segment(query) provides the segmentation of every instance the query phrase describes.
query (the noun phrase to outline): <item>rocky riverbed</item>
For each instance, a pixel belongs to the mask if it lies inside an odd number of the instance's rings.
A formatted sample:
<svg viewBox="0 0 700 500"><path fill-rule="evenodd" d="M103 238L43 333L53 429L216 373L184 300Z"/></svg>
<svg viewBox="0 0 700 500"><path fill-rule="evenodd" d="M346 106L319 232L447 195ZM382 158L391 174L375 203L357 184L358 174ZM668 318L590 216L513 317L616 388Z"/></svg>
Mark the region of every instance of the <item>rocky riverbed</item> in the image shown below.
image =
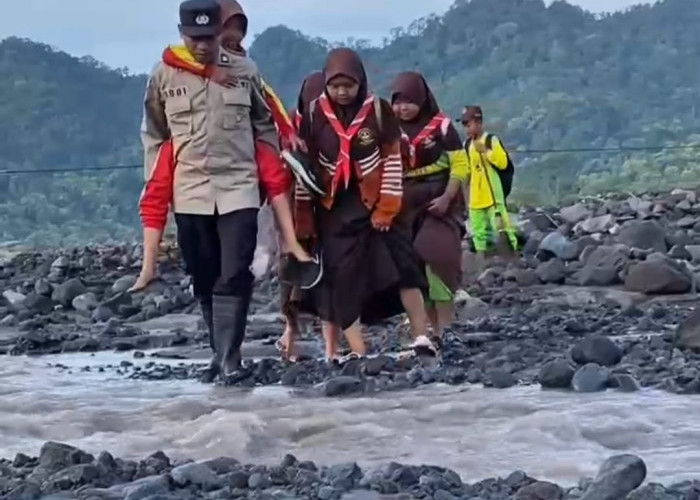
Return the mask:
<svg viewBox="0 0 700 500"><path fill-rule="evenodd" d="M610 389L634 391L647 386L679 393L700 393L699 357L693 349L700 348L700 319L694 315L696 280L700 273L700 204L694 191L679 191L639 197L618 196L584 201L560 209L521 209L518 225L524 246L521 258L492 257L486 269L476 269L467 247L464 256L465 279L453 328L447 337L441 365L425 366L418 360L401 358L398 353L408 340L399 319L366 330L372 357L338 366L319 359L321 349L316 328L307 323L302 340L303 354L301 363L288 364L278 360L273 345L283 330L278 311L278 283L263 245L245 352L249 359L243 371L227 383L242 386L277 385L321 388L325 395L365 394L438 382L457 384L468 382L499 388L538 383L547 388L592 392ZM99 356L83 370L110 370L131 378L150 380L198 378L208 354L205 326L197 321L198 307L177 259L162 259L159 280L142 293L128 293L140 266L141 249L138 245L18 253L0 262L0 353L34 355L67 352L97 352L107 350L133 352L133 361L124 360L117 366L100 363ZM163 362L161 358L180 359L180 363Z"/></svg>
<svg viewBox="0 0 700 500"><path fill-rule="evenodd" d="M49 441L42 446L38 458L20 454L0 461L0 492L6 500L65 499L94 500L176 500L248 498L253 499L396 500L402 499L547 500L688 500L700 496L700 482L688 481L667 487L652 483L639 488L647 476L647 467L643 460L635 455L615 455L606 460L595 477L582 479L577 486L567 487L529 477L525 472L517 471L503 478L490 478L471 484L464 483L457 472L438 466L401 464L394 462L364 470L355 462L327 466L299 460L289 453L276 465L244 464L231 457L222 457L199 462L172 459L162 452L156 452L140 461L118 459L106 451L94 455L68 445Z"/></svg>

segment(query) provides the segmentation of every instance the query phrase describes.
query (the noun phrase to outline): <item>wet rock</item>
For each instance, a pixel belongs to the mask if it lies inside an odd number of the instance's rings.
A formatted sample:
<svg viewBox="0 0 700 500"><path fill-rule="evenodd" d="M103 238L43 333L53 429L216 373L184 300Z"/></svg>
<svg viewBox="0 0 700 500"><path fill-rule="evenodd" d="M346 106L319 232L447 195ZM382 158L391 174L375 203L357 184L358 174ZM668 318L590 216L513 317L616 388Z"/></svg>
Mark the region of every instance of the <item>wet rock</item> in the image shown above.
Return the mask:
<svg viewBox="0 0 700 500"><path fill-rule="evenodd" d="M538 376L538 380L543 388L552 389L566 389L570 387L575 372L569 363L564 360L557 360L545 364L540 371Z"/></svg>
<svg viewBox="0 0 700 500"><path fill-rule="evenodd" d="M91 463L95 458L91 455L86 453L79 449L69 445L55 442L47 442L42 446L39 457L39 466L42 470L53 473L67 468L74 465L82 465Z"/></svg>
<svg viewBox="0 0 700 500"><path fill-rule="evenodd" d="M503 275L503 278L508 281L512 281L516 282L518 286L523 287L530 287L539 284L539 279L536 273L529 269L524 269L519 268L507 270Z"/></svg>
<svg viewBox="0 0 700 500"><path fill-rule="evenodd" d="M700 350L700 309L695 311L685 320L679 325L674 336L674 343L677 347L689 349L695 349Z"/></svg>
<svg viewBox="0 0 700 500"><path fill-rule="evenodd" d="M82 486L91 484L100 477L100 471L95 465L89 464L72 465L50 476L42 485L42 489L47 492L72 490Z"/></svg>
<svg viewBox="0 0 700 500"><path fill-rule="evenodd" d="M485 302L478 298L470 296L467 292L460 290L455 294L454 305L457 317L461 321L471 321L483 316L489 312L489 306Z"/></svg>
<svg viewBox="0 0 700 500"><path fill-rule="evenodd" d="M43 295L40 295L33 291L27 295L27 296L23 303L23 307L27 309L32 314L44 315L50 313L54 308L54 304L51 299Z"/></svg>
<svg viewBox="0 0 700 500"><path fill-rule="evenodd" d="M566 277L566 268L563 262L554 258L553 260L540 264L537 268L536 273L540 280L545 283L562 283Z"/></svg>
<svg viewBox="0 0 700 500"><path fill-rule="evenodd" d="M34 286L34 290L37 294L46 296L51 297L53 291L53 287L49 281L44 278L40 278L35 282Z"/></svg>
<svg viewBox="0 0 700 500"><path fill-rule="evenodd" d="M615 220L613 216L609 214L591 218L579 223L576 227L577 232L581 232L589 234L606 232L612 228L615 224Z"/></svg>
<svg viewBox="0 0 700 500"><path fill-rule="evenodd" d="M639 382L635 378L630 375L626 374L615 374L611 378L609 385L614 388L622 392L629 393L636 392L641 389Z"/></svg>
<svg viewBox="0 0 700 500"><path fill-rule="evenodd" d="M211 491L222 487L222 483L214 471L204 464L198 463L189 463L175 468L169 473L175 483L181 487L185 487L189 485L193 485L206 491Z"/></svg>
<svg viewBox="0 0 700 500"><path fill-rule="evenodd" d="M256 472L251 475L248 480L248 488L255 490L256 489L264 489L270 486L271 482L269 477L265 474L260 473Z"/></svg>
<svg viewBox="0 0 700 500"><path fill-rule="evenodd" d="M73 299L82 294L86 293L87 290L81 280L77 278L73 278L55 287L55 288L52 294L52 300L66 308L71 307Z"/></svg>
<svg viewBox="0 0 700 500"><path fill-rule="evenodd" d="M578 365L585 365L591 363L595 363L604 366L613 366L617 364L621 361L623 353L619 346L608 337L596 336L589 336L580 342L572 348L571 353L572 358Z"/></svg>
<svg viewBox="0 0 700 500"><path fill-rule="evenodd" d="M130 294L123 292L125 293L120 293L104 301L100 306L107 308L111 311L116 314L120 314L120 308L127 307L132 305L132 297Z"/></svg>
<svg viewBox="0 0 700 500"><path fill-rule="evenodd" d="M658 222L654 221L636 221L630 221L623 225L620 233L617 238L618 242L622 243L631 248L648 249L658 252L666 253L667 250L666 237L664 230Z"/></svg>
<svg viewBox="0 0 700 500"><path fill-rule="evenodd" d="M114 283L111 289L113 294L119 294L125 292L131 288L137 281L137 277L128 275L120 278Z"/></svg>
<svg viewBox="0 0 700 500"><path fill-rule="evenodd" d="M690 277L670 262L661 260L648 260L633 265L630 268L625 279L625 289L630 291L651 294L680 294L689 292L692 287L692 281Z"/></svg>
<svg viewBox="0 0 700 500"><path fill-rule="evenodd" d="M518 490L515 496L515 500L562 500L564 496L564 492L558 485L547 482L539 481L522 488Z"/></svg>
<svg viewBox="0 0 700 500"><path fill-rule="evenodd" d="M685 250L691 255L691 259L694 264L696 264L700 263L700 245L686 245Z"/></svg>
<svg viewBox="0 0 700 500"><path fill-rule="evenodd" d="M2 296L9 305L12 308L16 310L23 308L24 300L25 302L26 296L16 291L8 290L3 292Z"/></svg>
<svg viewBox="0 0 700 500"><path fill-rule="evenodd" d="M226 483L231 487L237 489L244 489L248 488L250 477L248 473L242 470L238 470L229 474L224 477Z"/></svg>
<svg viewBox="0 0 700 500"><path fill-rule="evenodd" d="M646 477L647 470L644 461L639 457L632 455L618 455L610 458L602 465L596 477L580 499L583 500L616 500L623 499L639 486L640 486Z"/></svg>
<svg viewBox="0 0 700 500"><path fill-rule="evenodd" d="M611 286L620 282L619 272L613 266L585 266L577 275L577 280L581 286Z"/></svg>
<svg viewBox="0 0 700 500"><path fill-rule="evenodd" d="M689 261L693 260L692 254L687 250L685 246L681 245L676 245L671 248L668 254L670 258Z"/></svg>
<svg viewBox="0 0 700 500"><path fill-rule="evenodd" d="M517 381L512 374L501 369L494 369L487 372L487 377L489 384L495 388L499 389L503 389L512 387L517 385Z"/></svg>
<svg viewBox="0 0 700 500"><path fill-rule="evenodd" d="M591 363L584 366L577 370L572 380L573 389L577 392L584 393L588 393L604 391L606 390L608 381L608 372L602 367L596 364Z"/></svg>
<svg viewBox="0 0 700 500"><path fill-rule="evenodd" d="M89 314L99 306L99 303L94 293L88 292L89 293L82 294L76 297L72 300L72 306L76 311Z"/></svg>
<svg viewBox="0 0 700 500"><path fill-rule="evenodd" d="M7 495L2 498L5 500L39 500L42 496L41 488L39 484L32 482L28 482L22 481L10 491Z"/></svg>
<svg viewBox="0 0 700 500"><path fill-rule="evenodd" d="M330 379L324 384L324 393L326 397L333 397L350 395L362 392L363 387L362 380L356 377L348 376L341 376Z"/></svg>
<svg viewBox="0 0 700 500"><path fill-rule="evenodd" d="M149 477L136 481L130 485L126 486L123 490L125 500L152 500L156 498L161 498L169 493L169 481L163 476L159 476L157 477Z"/></svg>
<svg viewBox="0 0 700 500"><path fill-rule="evenodd" d="M357 485L357 484L362 477L362 469L354 462L352 463L339 464L328 468L326 474L327 482L335 487L339 487L344 490L350 490Z"/></svg>
<svg viewBox="0 0 700 500"><path fill-rule="evenodd" d="M559 215L564 221L570 224L576 224L583 221L591 216L591 212L583 203L578 203L572 206L566 207L560 210Z"/></svg>
<svg viewBox="0 0 700 500"><path fill-rule="evenodd" d="M539 251L545 251L550 253L560 259L565 261L577 259L579 254L578 246L571 242L563 235L559 232L552 232L543 239L539 246Z"/></svg>

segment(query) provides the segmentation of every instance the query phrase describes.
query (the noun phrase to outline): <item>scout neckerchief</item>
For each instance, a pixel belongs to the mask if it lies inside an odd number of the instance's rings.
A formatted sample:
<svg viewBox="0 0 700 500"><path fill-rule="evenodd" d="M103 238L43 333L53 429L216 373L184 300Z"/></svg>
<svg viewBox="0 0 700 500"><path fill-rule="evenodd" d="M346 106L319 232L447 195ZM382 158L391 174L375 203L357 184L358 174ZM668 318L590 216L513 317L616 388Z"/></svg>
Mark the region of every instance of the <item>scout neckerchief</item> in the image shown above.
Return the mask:
<svg viewBox="0 0 700 500"><path fill-rule="evenodd" d="M167 47L163 52L162 59L166 65L194 74L203 78L212 79L217 65L205 65L196 61L186 46L181 45ZM295 134L294 128L281 101L270 86L261 79L262 83L263 97L271 113L281 139L288 142L291 136ZM241 57L245 57L245 52L235 54Z"/></svg>
<svg viewBox="0 0 700 500"><path fill-rule="evenodd" d="M446 117L443 113L437 113L431 120L409 144L410 164L411 169L416 168L417 164L417 156L416 152L419 145L433 133L437 129L442 125Z"/></svg>
<svg viewBox="0 0 700 500"><path fill-rule="evenodd" d="M325 116L333 128L339 139L340 144L332 186L332 192L335 193L338 185L343 182L346 188L349 184L351 172L351 143L353 138L359 131L374 106L374 96L369 94L363 103L358 113L350 124L348 129L344 128L340 121L336 116L327 96L324 92L320 97L318 101Z"/></svg>

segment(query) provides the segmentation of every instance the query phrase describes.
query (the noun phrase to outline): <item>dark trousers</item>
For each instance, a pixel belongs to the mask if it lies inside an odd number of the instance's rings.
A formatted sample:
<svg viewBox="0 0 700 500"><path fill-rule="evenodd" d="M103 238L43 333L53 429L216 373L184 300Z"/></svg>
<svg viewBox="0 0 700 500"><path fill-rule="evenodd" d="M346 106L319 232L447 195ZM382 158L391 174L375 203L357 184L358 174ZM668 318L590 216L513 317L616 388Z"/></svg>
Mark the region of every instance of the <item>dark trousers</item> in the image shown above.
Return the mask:
<svg viewBox="0 0 700 500"><path fill-rule="evenodd" d="M254 279L251 269L256 247L258 209L252 208L231 212L223 215L215 214L211 215L175 214L175 219L178 230L178 243L188 274L192 277L195 297L203 304L211 304L213 295L231 296L247 299L251 296Z"/></svg>

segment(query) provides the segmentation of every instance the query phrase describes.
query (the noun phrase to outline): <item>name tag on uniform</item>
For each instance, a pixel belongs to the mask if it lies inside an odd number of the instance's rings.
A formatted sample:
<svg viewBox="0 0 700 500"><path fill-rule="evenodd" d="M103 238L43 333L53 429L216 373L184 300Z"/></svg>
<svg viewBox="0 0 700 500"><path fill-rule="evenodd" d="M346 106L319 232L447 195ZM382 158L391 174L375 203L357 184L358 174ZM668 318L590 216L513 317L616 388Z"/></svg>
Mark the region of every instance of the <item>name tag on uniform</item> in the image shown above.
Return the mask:
<svg viewBox="0 0 700 500"><path fill-rule="evenodd" d="M187 96L188 90L186 86L179 86L181 87L166 88L163 95L167 98L171 98L178 97Z"/></svg>

